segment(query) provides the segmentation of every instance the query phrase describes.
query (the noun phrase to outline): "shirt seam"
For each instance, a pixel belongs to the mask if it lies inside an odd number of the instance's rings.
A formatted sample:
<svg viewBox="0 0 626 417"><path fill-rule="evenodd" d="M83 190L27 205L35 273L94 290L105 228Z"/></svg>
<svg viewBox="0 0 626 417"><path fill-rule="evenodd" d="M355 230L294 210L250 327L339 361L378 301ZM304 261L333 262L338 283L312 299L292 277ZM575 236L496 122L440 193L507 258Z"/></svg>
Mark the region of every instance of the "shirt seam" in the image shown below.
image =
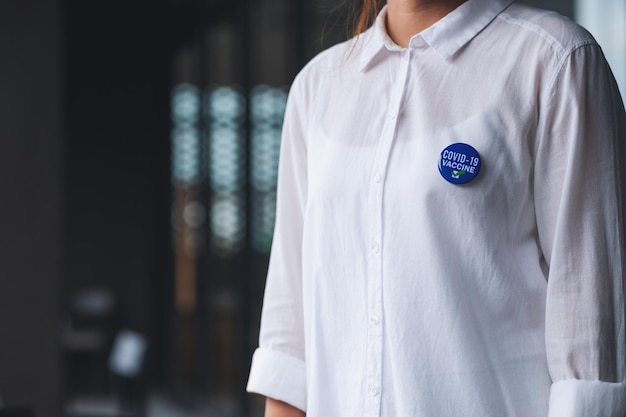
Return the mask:
<svg viewBox="0 0 626 417"><path fill-rule="evenodd" d="M586 40L582 40L575 43L561 55L556 65L555 70L548 83L549 89L549 95L548 99L551 101L554 94L555 87L557 79L559 75L562 71L566 63L571 56L577 51L581 49L586 46L598 46L591 38Z"/></svg>
<svg viewBox="0 0 626 417"><path fill-rule="evenodd" d="M546 88L547 94L541 102L545 103L545 106L541 106L543 112L546 112L553 107L557 81L559 76L562 72L569 58L577 51L586 46L592 46L597 47L597 44L593 40L589 39L590 40L582 40L574 44L567 50L565 50L563 54L556 63L554 71L546 83L547 89ZM535 147L534 158L536 158L539 151L545 139L544 139L543 134L537 138ZM539 121L542 118L538 116Z"/></svg>
<svg viewBox="0 0 626 417"><path fill-rule="evenodd" d="M559 56L560 57L567 52L559 40L553 36L546 31L540 26L531 22L513 17L505 12L499 14L497 17L508 23L516 25L522 27L535 33L551 45L556 51Z"/></svg>

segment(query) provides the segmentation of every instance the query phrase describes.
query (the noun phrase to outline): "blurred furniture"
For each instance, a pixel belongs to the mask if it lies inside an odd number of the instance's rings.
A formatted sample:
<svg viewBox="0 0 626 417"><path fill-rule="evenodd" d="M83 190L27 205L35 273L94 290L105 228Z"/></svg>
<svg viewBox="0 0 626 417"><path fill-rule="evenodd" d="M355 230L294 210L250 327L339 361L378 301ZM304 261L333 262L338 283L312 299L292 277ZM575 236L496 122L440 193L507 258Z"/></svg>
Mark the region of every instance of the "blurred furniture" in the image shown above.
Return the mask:
<svg viewBox="0 0 626 417"><path fill-rule="evenodd" d="M74 293L69 299L66 311L61 326L60 342L64 365L66 399L78 396L101 395L109 392L109 379L107 369L107 360L113 336L116 330L117 302L115 294L107 288L89 288Z"/></svg>

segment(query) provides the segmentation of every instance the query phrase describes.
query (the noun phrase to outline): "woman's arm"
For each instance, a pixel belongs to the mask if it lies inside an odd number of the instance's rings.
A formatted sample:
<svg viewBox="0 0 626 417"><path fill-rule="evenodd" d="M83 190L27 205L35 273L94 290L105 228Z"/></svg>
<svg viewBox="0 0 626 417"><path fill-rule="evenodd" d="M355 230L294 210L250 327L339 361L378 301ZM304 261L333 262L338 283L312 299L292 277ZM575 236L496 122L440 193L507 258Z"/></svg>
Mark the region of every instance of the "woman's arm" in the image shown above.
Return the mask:
<svg viewBox="0 0 626 417"><path fill-rule="evenodd" d="M624 230L626 215L626 116L614 82L599 47L593 42L582 43L564 56L542 110L544 114L541 120L535 170L535 204L539 238L548 268L546 311L546 337L547 361L552 381L549 417L601 417L624 416L626 408L626 320L624 308L624 280L626 273Z"/></svg>
<svg viewBox="0 0 626 417"><path fill-rule="evenodd" d="M294 407L284 402L273 399L268 397L266 400L265 417L305 417L305 413L297 408Z"/></svg>
<svg viewBox="0 0 626 417"><path fill-rule="evenodd" d="M294 82L288 98L283 128L278 174L276 222L265 289L259 337L259 348L254 352L247 390L251 392L282 401L305 411L307 398L305 353L302 272L302 248L304 213L307 197L307 169L306 126L307 112L305 106L306 100L300 75Z"/></svg>

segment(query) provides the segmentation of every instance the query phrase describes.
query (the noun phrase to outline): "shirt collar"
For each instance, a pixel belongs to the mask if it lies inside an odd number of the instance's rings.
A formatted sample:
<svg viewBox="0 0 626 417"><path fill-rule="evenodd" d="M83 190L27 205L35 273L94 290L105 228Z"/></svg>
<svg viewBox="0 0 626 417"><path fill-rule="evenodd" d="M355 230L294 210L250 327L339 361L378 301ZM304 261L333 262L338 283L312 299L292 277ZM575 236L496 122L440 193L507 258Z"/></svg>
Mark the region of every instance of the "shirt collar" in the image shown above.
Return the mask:
<svg viewBox="0 0 626 417"><path fill-rule="evenodd" d="M515 0L468 0L453 11L428 28L411 38L409 48L414 49L421 39L438 52L444 59L448 59L472 39L481 31L501 12ZM360 70L364 71L383 49L394 50L402 49L393 43L386 33L385 22L387 10L386 5L379 14L372 28L368 30L368 37L364 39L365 44L360 57Z"/></svg>

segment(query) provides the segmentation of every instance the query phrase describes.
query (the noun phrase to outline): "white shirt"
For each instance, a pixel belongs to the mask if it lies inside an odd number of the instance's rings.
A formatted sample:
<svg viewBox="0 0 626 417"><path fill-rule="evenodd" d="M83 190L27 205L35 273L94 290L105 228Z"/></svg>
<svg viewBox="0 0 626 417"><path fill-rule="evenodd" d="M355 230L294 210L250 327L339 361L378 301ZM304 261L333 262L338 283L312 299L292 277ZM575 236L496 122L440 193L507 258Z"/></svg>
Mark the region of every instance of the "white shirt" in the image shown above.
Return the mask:
<svg viewBox="0 0 626 417"><path fill-rule="evenodd" d="M281 152L277 219L261 324L260 347L255 353L247 390L288 402L306 411L308 417L593 417L626 416L623 217L620 185L626 127L623 105L599 47L588 33L563 17L503 0L469 0L441 20L411 39L409 48L399 48L385 35L384 9L374 26L356 40L330 48L311 61L296 78L288 101ZM481 168L477 178L463 186L450 183L437 170L441 151L456 143L470 144L480 154Z"/></svg>

